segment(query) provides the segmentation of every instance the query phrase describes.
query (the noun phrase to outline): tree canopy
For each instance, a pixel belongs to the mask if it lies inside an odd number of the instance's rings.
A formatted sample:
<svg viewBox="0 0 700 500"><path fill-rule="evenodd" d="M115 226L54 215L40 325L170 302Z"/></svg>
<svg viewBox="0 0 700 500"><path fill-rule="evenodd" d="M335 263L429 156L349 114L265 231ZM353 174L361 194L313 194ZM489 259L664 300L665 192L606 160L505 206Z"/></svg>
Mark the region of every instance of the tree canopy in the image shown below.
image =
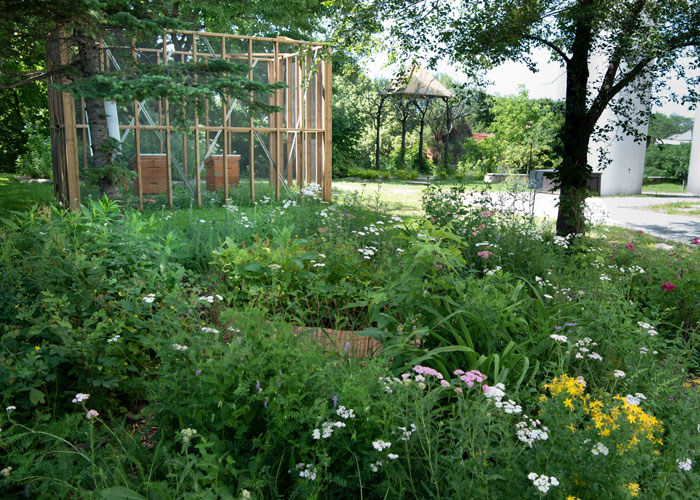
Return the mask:
<svg viewBox="0 0 700 500"><path fill-rule="evenodd" d="M520 60L534 67L530 54L535 47L543 47L566 68L567 80L565 120L561 131L563 158L557 172L561 192L557 229L560 234L582 233L584 228L583 210L586 194L586 181L592 170L587 161L589 141L594 133L611 132L595 127L605 108L613 107L624 129L630 131L649 117L632 110L635 98L648 99L649 87L662 86L666 75L672 72L687 78L687 67L682 62L680 56L697 50L700 42L700 2L696 0L523 0L486 0L479 2L436 0L417 2L410 0L377 0L359 5L345 0L336 0L347 12L340 32L351 40L347 44L357 43L355 32L378 30L377 21L383 21L394 46L406 54L421 56L432 61L443 58L462 63L467 69L486 69L506 60ZM691 91L690 99L696 99L698 93ZM696 57L691 64L699 65Z"/></svg>

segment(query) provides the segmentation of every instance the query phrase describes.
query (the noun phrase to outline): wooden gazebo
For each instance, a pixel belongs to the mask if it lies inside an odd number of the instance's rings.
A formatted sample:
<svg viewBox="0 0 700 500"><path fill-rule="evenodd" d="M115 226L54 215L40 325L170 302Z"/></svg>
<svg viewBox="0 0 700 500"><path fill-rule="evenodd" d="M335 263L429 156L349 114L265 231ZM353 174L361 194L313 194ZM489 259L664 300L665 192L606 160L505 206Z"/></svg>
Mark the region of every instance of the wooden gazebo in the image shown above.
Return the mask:
<svg viewBox="0 0 700 500"><path fill-rule="evenodd" d="M313 183L320 185L323 200L330 201L332 168L332 71L328 49L321 43L297 41L284 37L270 38L188 31L166 31L153 47L133 39L131 47L103 45L102 67L106 71L118 69L127 58L142 64L167 64L171 62L195 62L207 58L238 60L248 65L248 80L269 83L283 82L286 87L273 92L268 103L282 109L269 115L250 113L244 104L226 95L219 95L205 103L203 113L195 109L177 109L165 99L148 99L127 104L107 103L116 115L109 134L118 140L136 175L133 189L142 208L145 194L160 192L167 194L169 207L173 207L173 187L179 185L191 193L201 207L202 175L206 174L206 189L224 189L224 199L228 198L229 188L241 178L248 177L251 199L254 203L256 173L274 185L278 201L281 189L288 190L294 184L300 187ZM55 192L59 200L75 209L80 206L79 167L89 168L91 136L84 102L51 86L49 96ZM69 64L71 55L68 45L57 39L47 47L49 67ZM174 127L175 113L185 117L185 126ZM51 83L63 83L58 76ZM182 39L188 40L183 49Z"/></svg>

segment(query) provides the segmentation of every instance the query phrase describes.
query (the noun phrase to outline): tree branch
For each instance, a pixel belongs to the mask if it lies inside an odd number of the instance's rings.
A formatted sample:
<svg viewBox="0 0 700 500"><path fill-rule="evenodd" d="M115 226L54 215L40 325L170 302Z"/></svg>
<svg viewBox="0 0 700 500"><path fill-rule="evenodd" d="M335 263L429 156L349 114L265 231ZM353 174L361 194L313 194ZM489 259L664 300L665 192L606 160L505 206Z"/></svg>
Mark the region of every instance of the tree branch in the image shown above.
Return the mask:
<svg viewBox="0 0 700 500"><path fill-rule="evenodd" d="M570 59L564 51L552 43L544 39L534 35L526 34L523 38L534 41L546 46L554 52L560 57L561 57L566 64L569 64Z"/></svg>
<svg viewBox="0 0 700 500"><path fill-rule="evenodd" d="M62 68L56 70L38 73L17 82L7 85L0 85L0 90L12 89L35 81L46 79L59 74L63 73L66 69Z"/></svg>

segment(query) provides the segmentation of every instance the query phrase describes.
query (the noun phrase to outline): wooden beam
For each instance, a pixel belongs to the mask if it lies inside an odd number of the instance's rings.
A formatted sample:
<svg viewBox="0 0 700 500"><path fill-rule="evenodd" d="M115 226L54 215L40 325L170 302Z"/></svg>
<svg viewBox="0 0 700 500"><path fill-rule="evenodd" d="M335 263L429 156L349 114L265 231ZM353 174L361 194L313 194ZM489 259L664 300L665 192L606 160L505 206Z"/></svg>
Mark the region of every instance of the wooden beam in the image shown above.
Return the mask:
<svg viewBox="0 0 700 500"><path fill-rule="evenodd" d="M250 194L251 204L255 206L255 182L254 184L255 175L254 171L255 165L254 159L255 143L255 128L252 110L249 110L249 125L250 129L249 134L249 172ZM252 84L254 75L253 72L252 53L253 45L253 39L248 39L248 50L249 80ZM254 100L254 93L251 92L250 101L252 107Z"/></svg>
<svg viewBox="0 0 700 500"><path fill-rule="evenodd" d="M139 104L136 98L133 102L134 114L135 157L137 180L137 188L138 204L139 210L143 210L143 184L141 164L141 152L139 118ZM135 48L136 42L135 38L132 38L132 57L135 63L137 62L137 54Z"/></svg>
<svg viewBox="0 0 700 500"><path fill-rule="evenodd" d="M282 174L283 163L282 158L283 153L281 133L279 129L281 126L282 115L279 111L275 113L275 128L278 128L274 133L276 137L275 172L275 197L276 201L280 202L280 177ZM278 58L279 48L279 44L276 40L274 43L274 70L275 82L280 82L280 76L279 72L280 66ZM275 105L280 107L281 101L282 93L279 89L275 91Z"/></svg>
<svg viewBox="0 0 700 500"><path fill-rule="evenodd" d="M331 50L329 47L327 58L325 59L324 82L324 131L323 135L324 149L324 156L322 194L323 200L329 202L332 200L332 67Z"/></svg>
<svg viewBox="0 0 700 500"><path fill-rule="evenodd" d="M222 160L223 166L224 196L224 202L228 203L229 194L228 175L228 128L227 105L227 96L222 93L221 97L222 103L223 147L223 156ZM221 58L225 60L226 54L225 37L221 37Z"/></svg>
<svg viewBox="0 0 700 500"><path fill-rule="evenodd" d="M170 128L170 119L169 100L165 97L164 102L165 127L166 141L166 164L167 186L167 191L169 210L173 209L172 171L171 139ZM164 34L162 39L163 43L163 66L167 65L167 44L166 35Z"/></svg>
<svg viewBox="0 0 700 500"><path fill-rule="evenodd" d="M200 102L197 98L194 111L194 121L195 169L196 197L197 207L201 208L202 204L201 199L201 179L200 164L201 160L200 153L199 118L199 106ZM197 63L197 35L192 33L193 41L193 62ZM195 74L195 82L197 82L198 78Z"/></svg>

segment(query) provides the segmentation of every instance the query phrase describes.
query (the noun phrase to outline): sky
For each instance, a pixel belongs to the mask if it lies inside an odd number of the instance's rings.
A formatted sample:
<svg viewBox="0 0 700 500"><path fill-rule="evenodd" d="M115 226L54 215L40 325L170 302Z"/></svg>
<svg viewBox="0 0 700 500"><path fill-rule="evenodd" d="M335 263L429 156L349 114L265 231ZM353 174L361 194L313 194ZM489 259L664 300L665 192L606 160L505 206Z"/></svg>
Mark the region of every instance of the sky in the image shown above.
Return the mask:
<svg viewBox="0 0 700 500"><path fill-rule="evenodd" d="M508 62L489 71L486 75L486 79L492 83L486 87L487 92L504 96L518 93L520 85L524 85L531 98L543 98L564 99L565 93L565 71L563 67L549 60L549 53L542 49L533 51L533 58L537 63L540 71L533 73L523 63ZM378 54L373 61L366 61L367 74L388 78L393 76L395 68L386 66L388 59L387 54ZM653 111L663 113L668 115L675 114L692 117L694 114L689 105L680 105L672 103L667 103L660 107L654 107ZM442 61L433 73L444 73L457 81L464 82L466 77L451 63ZM687 95L687 90L685 83L677 80L669 80L667 87L680 95Z"/></svg>

